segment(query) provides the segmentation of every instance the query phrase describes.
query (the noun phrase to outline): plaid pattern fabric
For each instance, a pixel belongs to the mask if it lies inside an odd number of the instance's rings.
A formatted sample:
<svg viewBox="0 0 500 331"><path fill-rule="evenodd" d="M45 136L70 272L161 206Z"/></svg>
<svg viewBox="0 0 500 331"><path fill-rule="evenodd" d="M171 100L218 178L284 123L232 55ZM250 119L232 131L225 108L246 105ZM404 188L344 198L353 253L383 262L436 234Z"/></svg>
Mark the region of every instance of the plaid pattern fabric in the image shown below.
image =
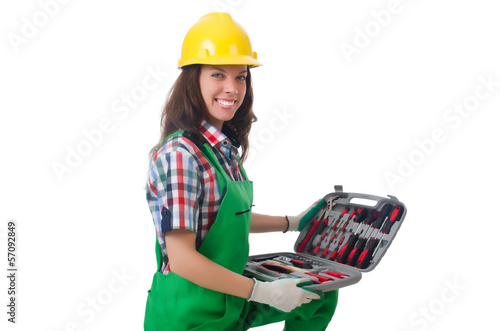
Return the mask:
<svg viewBox="0 0 500 331"><path fill-rule="evenodd" d="M177 229L187 229L197 233L195 245L199 248L216 218L222 199L215 169L206 159L196 145L190 140L179 134L170 138L160 147L151 160L148 173L146 196L153 219L159 244L161 248L164 261L160 271L165 275L170 271L168 262L165 262L166 251L164 233ZM199 128L200 132L207 141L222 167L231 179L235 181L240 181L244 180L239 168L236 157L238 152L237 147L227 136L208 122L203 121Z"/></svg>

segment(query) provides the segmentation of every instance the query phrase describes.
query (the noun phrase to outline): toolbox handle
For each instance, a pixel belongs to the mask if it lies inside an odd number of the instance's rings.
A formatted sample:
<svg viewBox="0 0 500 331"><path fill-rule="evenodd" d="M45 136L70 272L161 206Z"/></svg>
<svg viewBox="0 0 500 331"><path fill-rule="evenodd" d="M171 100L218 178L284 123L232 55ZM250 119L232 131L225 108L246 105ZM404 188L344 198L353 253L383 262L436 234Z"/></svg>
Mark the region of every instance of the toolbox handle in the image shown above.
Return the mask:
<svg viewBox="0 0 500 331"><path fill-rule="evenodd" d="M376 200L364 198L352 197L349 202L353 204L362 205L372 207L378 204L378 200Z"/></svg>
<svg viewBox="0 0 500 331"><path fill-rule="evenodd" d="M349 193L344 196L337 202L340 204L344 203L348 203L367 206L372 207L376 206L382 199L386 199L381 197L373 195L360 193Z"/></svg>

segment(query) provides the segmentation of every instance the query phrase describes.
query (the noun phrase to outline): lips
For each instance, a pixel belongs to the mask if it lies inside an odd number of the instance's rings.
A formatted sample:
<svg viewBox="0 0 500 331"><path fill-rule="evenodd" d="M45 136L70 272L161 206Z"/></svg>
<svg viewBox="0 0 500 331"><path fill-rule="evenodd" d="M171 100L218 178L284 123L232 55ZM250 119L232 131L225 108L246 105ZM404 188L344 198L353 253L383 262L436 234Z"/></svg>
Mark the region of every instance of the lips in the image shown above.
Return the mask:
<svg viewBox="0 0 500 331"><path fill-rule="evenodd" d="M233 100L221 99L216 98L217 103L218 103L223 106L231 106L235 104L237 100Z"/></svg>

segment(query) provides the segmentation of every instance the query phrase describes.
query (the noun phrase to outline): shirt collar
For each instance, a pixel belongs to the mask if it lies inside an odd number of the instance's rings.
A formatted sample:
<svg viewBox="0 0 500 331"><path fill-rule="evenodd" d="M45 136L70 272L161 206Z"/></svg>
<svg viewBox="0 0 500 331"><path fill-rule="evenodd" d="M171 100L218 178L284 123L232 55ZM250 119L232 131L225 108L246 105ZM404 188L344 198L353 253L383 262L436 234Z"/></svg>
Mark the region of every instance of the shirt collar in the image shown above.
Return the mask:
<svg viewBox="0 0 500 331"><path fill-rule="evenodd" d="M241 146L235 135L232 129L231 129L225 124L223 125L222 132L220 131L214 126L205 120L203 120L199 127L200 132L211 145L214 146L218 144L221 144L225 146L229 143L238 148ZM223 142L226 141L226 143Z"/></svg>

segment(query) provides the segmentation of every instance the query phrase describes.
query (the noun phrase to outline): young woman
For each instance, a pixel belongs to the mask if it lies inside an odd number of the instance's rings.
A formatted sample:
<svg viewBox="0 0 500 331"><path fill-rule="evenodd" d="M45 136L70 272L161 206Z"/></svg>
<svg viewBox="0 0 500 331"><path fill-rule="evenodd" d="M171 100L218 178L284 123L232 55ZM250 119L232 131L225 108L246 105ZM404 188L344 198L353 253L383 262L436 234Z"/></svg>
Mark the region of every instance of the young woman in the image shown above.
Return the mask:
<svg viewBox="0 0 500 331"><path fill-rule="evenodd" d="M262 282L242 276L249 254L248 232L297 231L301 218L308 210L297 216L268 216L252 212L253 187L241 165L249 150L248 133L256 118L252 110L253 97L250 68L260 65L244 30L226 13L212 13L202 17L188 32L184 41L179 66L182 70L171 90L162 115L162 134L160 142L153 148L148 176L147 197L157 233L156 251L158 268L148 295L144 326L144 330L239 330L285 320L287 330L324 330L333 316L337 301L337 291L329 292L322 300L317 294L295 286L303 280L290 278L269 282ZM240 147L242 151L241 159L237 151Z"/></svg>

